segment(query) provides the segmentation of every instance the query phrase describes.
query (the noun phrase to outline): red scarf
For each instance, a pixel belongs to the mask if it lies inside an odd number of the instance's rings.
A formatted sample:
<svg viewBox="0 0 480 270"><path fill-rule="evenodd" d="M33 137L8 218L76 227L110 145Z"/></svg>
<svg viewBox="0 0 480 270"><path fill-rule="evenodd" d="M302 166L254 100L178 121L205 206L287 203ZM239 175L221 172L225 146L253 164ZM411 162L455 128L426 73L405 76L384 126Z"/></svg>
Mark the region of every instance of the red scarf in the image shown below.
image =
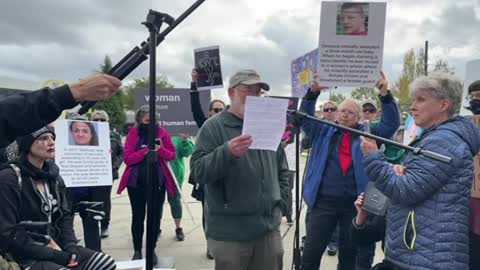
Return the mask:
<svg viewBox="0 0 480 270"><path fill-rule="evenodd" d="M341 168L344 176L345 176L350 165L352 159L351 152L351 148L350 141L351 143L350 137L350 133L347 131L343 131L343 136L342 136L339 148L339 159Z"/></svg>

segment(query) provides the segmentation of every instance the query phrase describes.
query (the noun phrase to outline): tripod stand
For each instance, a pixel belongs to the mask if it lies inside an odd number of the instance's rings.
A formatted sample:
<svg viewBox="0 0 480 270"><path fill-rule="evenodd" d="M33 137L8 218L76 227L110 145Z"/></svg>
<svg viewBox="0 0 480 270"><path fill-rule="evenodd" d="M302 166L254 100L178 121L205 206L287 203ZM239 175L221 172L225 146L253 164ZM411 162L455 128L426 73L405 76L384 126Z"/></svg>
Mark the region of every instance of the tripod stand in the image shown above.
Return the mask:
<svg viewBox="0 0 480 270"><path fill-rule="evenodd" d="M146 42L142 42L139 48L138 45L107 73L121 80L126 77L150 56L149 89L149 93L150 97L155 97L156 67L156 48L175 27L179 24L206 0L197 0L194 4L175 20L170 15L152 10L149 11L146 20L143 24L149 29L149 37ZM157 165L158 163L158 157L155 145L156 129L155 98L150 98L149 101L149 110L150 122L148 130L148 151L146 156L147 166L147 229L146 237L147 239L146 252L146 270L153 270L153 264L154 248L157 240L155 236L154 228L158 228L159 216L158 208L160 207L154 198L159 189ZM82 102L82 106L78 112L82 114L86 113L96 102ZM160 30L163 23L169 24L169 27L160 33Z"/></svg>

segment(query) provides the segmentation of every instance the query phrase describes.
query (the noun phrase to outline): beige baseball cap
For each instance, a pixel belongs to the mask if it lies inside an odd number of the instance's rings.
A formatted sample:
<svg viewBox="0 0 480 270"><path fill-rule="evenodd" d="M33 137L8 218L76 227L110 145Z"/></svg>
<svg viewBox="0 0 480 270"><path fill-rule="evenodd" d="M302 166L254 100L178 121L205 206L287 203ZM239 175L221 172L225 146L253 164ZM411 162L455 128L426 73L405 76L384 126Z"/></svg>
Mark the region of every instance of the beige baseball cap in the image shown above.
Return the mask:
<svg viewBox="0 0 480 270"><path fill-rule="evenodd" d="M372 105L375 109L379 109L377 107L377 102L372 99L365 99L367 100L363 100L361 103L362 109L365 105L369 104Z"/></svg>
<svg viewBox="0 0 480 270"><path fill-rule="evenodd" d="M270 88L268 84L266 82L262 81L260 76L255 70L251 69L244 69L236 72L230 79L229 84L229 88L231 88L241 83L241 84L250 85L259 84L261 89L268 91Z"/></svg>

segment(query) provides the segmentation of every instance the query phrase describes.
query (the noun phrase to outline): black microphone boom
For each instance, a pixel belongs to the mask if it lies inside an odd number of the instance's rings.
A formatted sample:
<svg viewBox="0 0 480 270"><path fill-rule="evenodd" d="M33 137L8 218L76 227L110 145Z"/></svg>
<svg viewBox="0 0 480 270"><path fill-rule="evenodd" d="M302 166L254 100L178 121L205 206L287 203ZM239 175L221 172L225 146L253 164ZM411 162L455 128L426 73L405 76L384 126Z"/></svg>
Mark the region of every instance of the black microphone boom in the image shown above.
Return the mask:
<svg viewBox="0 0 480 270"><path fill-rule="evenodd" d="M122 81L125 78L143 62L148 59L149 51L148 38L147 41L143 41L140 46L136 46L123 58L110 70L107 74L115 77ZM198 0L175 20L172 16L164 13L156 12L157 17L161 18L158 24L165 23L169 25L166 29L157 35L157 46L161 43L170 32L206 0ZM81 103L81 107L78 112L80 114L84 114L95 105L96 101L86 101Z"/></svg>
<svg viewBox="0 0 480 270"><path fill-rule="evenodd" d="M447 163L451 163L450 162L452 158L428 150L424 150L421 148L404 145L395 141L387 139L368 133L355 129L338 124L337 123L321 119L318 118L297 110L287 110L291 113L295 115L299 118L303 118L303 119L307 118L321 123L339 128L343 130L346 130L359 135L373 139L380 142L393 145L408 151L411 151L413 154L426 156L432 159Z"/></svg>

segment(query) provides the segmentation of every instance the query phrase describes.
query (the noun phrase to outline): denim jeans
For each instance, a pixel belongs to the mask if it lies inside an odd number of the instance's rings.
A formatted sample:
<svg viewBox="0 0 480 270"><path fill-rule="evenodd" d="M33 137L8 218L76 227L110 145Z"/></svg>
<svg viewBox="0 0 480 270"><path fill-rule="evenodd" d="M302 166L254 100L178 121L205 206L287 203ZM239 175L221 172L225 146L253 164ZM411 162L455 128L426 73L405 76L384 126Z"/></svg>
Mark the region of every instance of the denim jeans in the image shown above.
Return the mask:
<svg viewBox="0 0 480 270"><path fill-rule="evenodd" d="M370 270L372 267L373 262L375 254L376 243L372 241L372 243L360 245L357 245L356 269L357 270Z"/></svg>

